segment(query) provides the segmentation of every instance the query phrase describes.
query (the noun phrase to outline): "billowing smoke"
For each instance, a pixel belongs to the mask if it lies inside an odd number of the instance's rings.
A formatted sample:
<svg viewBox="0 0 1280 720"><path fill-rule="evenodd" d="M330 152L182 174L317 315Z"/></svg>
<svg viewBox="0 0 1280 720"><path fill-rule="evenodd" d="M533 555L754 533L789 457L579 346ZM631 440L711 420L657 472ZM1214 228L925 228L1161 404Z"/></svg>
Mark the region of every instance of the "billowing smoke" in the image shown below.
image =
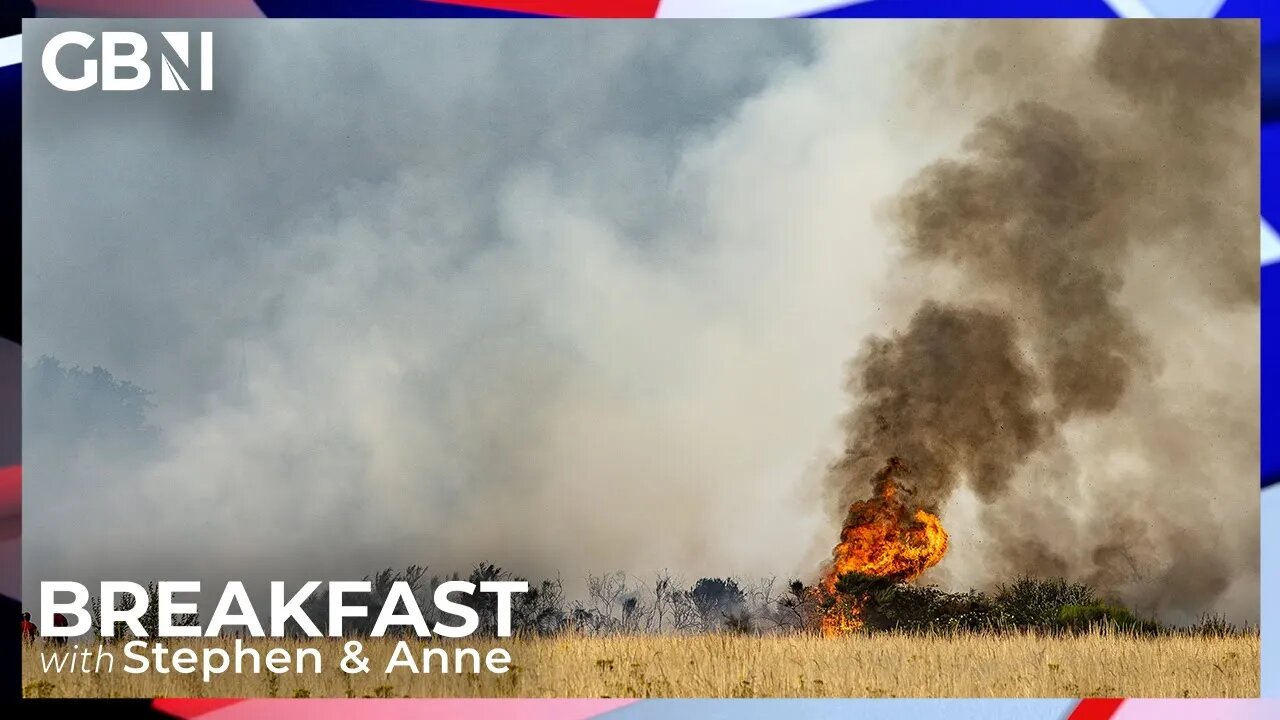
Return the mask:
<svg viewBox="0 0 1280 720"><path fill-rule="evenodd" d="M842 498L842 506L855 502L864 492L861 482L846 482L853 478L868 478L866 459L878 464L895 455L911 459L914 477L926 480L914 483L915 501L934 513L962 476L972 478L983 497L993 497L1042 438L1044 422L1030 402L1035 394L1034 379L1015 345L1011 321L995 313L927 301L915 315L906 331L887 339L874 338L868 343L853 392L863 399L847 421L848 454L831 478L852 494Z"/></svg>
<svg viewBox="0 0 1280 720"><path fill-rule="evenodd" d="M849 500L866 498L887 455L903 456L918 498L937 505L950 537L948 554L925 574L963 589L1030 568L1159 593L1199 610L1225 581L1235 619L1257 619L1257 453L1256 120L1249 95L1249 34L1229 26L1101 24L795 23L512 23L221 23L215 93L57 93L28 57L24 87L24 354L24 593L50 578L310 579L358 576L388 565L423 564L443 573L484 562L576 583L588 572L800 577L830 553ZM921 72L892 61L924 47L947 60ZM71 26L34 23L25 48ZM894 197L887 224L875 222L872 200ZM839 389L854 356L853 413ZM922 76L927 106L903 106ZM840 470L824 485L828 462L845 451Z"/></svg>
<svg viewBox="0 0 1280 720"><path fill-rule="evenodd" d="M1255 318L1259 295L1257 255L1257 32L1254 23L1111 23L1084 44L1071 42L1076 25L983 24L948 34L941 53L959 66L952 72L935 60L926 75L939 97L987 104L991 112L977 120L958 153L929 165L902 188L889 213L911 264L941 266L958 277L950 300L924 299L903 332L870 339L852 369L849 390L856 404L846 419L846 455L827 476L840 508L867 494L872 469L897 454L918 469L911 477L919 503L930 509L948 503L962 485L983 505L982 540L990 574L1071 575L1167 616L1209 611L1234 581L1244 579L1240 603L1257 603L1256 371L1224 379L1221 366L1199 374L1188 365L1187 346L1232 356L1257 355L1241 314ZM1176 296L1144 292L1141 287L1161 275ZM1222 326L1235 330L1235 340L1216 346ZM1116 452L1137 455L1137 467L1115 460Z"/></svg>

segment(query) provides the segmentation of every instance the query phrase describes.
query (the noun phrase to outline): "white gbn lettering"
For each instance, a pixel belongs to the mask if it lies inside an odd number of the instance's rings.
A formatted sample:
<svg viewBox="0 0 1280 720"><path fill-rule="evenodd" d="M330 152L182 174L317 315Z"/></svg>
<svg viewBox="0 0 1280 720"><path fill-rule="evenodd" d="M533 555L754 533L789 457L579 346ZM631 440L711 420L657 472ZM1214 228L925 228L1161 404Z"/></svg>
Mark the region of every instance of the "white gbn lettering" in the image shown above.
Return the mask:
<svg viewBox="0 0 1280 720"><path fill-rule="evenodd" d="M105 91L135 91L148 87L152 79L152 65L147 62L148 43L144 36L136 32L105 31L101 33L101 60L86 56L82 62L83 72L74 78L66 76L58 69L58 57L70 45L92 51L96 38L90 34L78 31L67 31L57 35L43 48L42 67L45 76L56 89L70 92L81 91L100 85ZM153 62L160 76L161 91L189 91L192 84L187 76L191 71L189 32L161 32L167 46ZM212 32L200 32L199 51L200 55L198 89L205 92L213 89L212 66ZM182 67L181 71L174 65L172 55Z"/></svg>

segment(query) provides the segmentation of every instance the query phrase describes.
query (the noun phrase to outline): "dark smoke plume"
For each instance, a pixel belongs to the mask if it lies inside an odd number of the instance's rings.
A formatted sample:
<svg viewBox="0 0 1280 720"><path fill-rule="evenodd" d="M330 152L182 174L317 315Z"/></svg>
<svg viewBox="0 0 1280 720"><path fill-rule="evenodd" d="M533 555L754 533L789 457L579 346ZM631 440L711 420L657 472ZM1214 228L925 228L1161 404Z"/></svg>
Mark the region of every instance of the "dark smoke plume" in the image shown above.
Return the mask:
<svg viewBox="0 0 1280 720"><path fill-rule="evenodd" d="M949 496L961 474L976 479L980 492L993 496L1015 471L1017 465L1042 439L1045 424L1032 406L1036 383L1015 346L1012 324L1007 318L980 310L927 302L917 312L906 331L887 339L872 338L858 363L860 372L854 392L865 399L845 422L850 443L846 460L833 477L853 480L868 457L878 464L893 455L908 458L913 468L915 500L932 513ZM844 484L843 507L866 495L861 482Z"/></svg>
<svg viewBox="0 0 1280 720"><path fill-rule="evenodd" d="M893 202L891 218L912 263L946 265L963 275L962 299L924 299L904 332L870 340L852 366L849 390L858 403L845 419L846 455L827 476L841 509L869 492L870 473L889 456L901 456L914 467L915 498L928 510L942 505L966 482L983 504L986 548L999 572L1079 576L1162 612L1207 611L1237 575L1257 577L1257 548L1246 527L1225 530L1241 537L1225 542L1214 513L1205 509L1206 491L1220 503L1257 504L1255 478L1214 469L1213 453L1254 452L1257 446L1207 447L1208 456L1177 463L1159 460L1140 477L1103 479L1099 506L1082 525L1065 520L1070 477L1090 460L1061 453L1068 423L1150 423L1127 437L1159 458L1173 458L1190 422L1166 412L1173 397L1155 383L1165 365L1159 348L1172 342L1207 342L1185 323L1147 324L1125 292L1133 288L1132 268L1159 262L1187 276L1176 301L1195 304L1202 315L1256 307L1259 295L1257 255L1258 45L1256 24L1217 22L1107 22L1081 57L1065 40L1064 25L998 23L948 31L945 51L975 63L953 74L951 96L995 99L996 110L977 122L955 157L941 159L919 173ZM1240 403L1219 414L1236 427L1257 422ZM1039 451L1036 488L1016 488ZM1225 352L1250 352L1249 337ZM928 78L943 83L934 63Z"/></svg>
<svg viewBox="0 0 1280 720"><path fill-rule="evenodd" d="M1004 115L986 118L966 141L967 158L940 162L919 176L900 204L904 239L909 249L922 258L957 263L977 284L1000 287L1019 300L1019 312L1043 350L1054 401L1061 414L1113 410L1135 363L1141 362L1142 342L1130 318L1117 305L1115 295L1123 283L1116 265L1131 234L1107 206L1124 198L1106 153L1069 113L1037 103L1018 103Z"/></svg>

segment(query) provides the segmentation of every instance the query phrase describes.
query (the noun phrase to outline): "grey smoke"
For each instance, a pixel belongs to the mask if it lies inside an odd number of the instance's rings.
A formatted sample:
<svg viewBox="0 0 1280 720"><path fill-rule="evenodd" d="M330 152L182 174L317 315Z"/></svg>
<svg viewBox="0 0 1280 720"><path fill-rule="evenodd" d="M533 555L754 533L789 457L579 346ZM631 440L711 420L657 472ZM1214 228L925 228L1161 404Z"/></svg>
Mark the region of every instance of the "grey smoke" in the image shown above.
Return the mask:
<svg viewBox="0 0 1280 720"><path fill-rule="evenodd" d="M956 153L931 164L909 182L890 210L911 263L942 263L959 274L963 297L952 307L925 300L905 333L870 340L850 379L855 405L847 420L846 456L827 478L842 505L867 492L868 466L896 454L917 465L913 488L930 508L946 502L963 483L982 505L984 553L995 572L1070 577L1091 582L1150 611L1183 618L1227 606L1249 617L1257 616L1257 366L1229 378L1212 368L1176 383L1187 347L1233 356L1223 364L1248 368L1257 352L1256 330L1244 324L1257 317L1257 31L1254 22L1234 23L1110 23L1082 48L1072 40L1079 27L1009 22L949 30L936 53L960 67L933 58L923 78L953 102L967 98L988 106ZM1172 294L1133 298L1133 288L1152 281L1153 270ZM1106 456L1134 452L1147 466L1135 473ZM1074 517L1089 491L1099 496L1082 521ZM1072 449L1066 435L1077 431L1095 436ZM1182 314L1150 317L1179 303ZM1236 333L1229 335L1206 327L1224 323Z"/></svg>
<svg viewBox="0 0 1280 720"><path fill-rule="evenodd" d="M444 572L488 560L529 575L669 568L686 575L803 575L830 549L843 508L823 495L826 460L842 450L845 365L869 333L885 334L885 351L929 366L943 337L973 355L953 379L995 377L1012 387L967 385L979 424L956 435L965 468L934 493L954 544L935 576L963 588L1030 566L1006 539L1075 575L1111 572L1111 510L1143 506L1152 514L1125 524L1151 589L1172 585L1191 566L1184 604L1218 608L1206 562L1225 561L1234 617L1257 616L1256 372L1256 293L1240 287L1240 253L1256 253L1251 235L1227 240L1258 208L1238 208L1226 188L1256 180L1213 153L1245 154L1248 148L1178 150L1178 167L1212 164L1219 182L1207 196L1171 172L1150 179L1160 200L1134 202L1113 222L1149 233L1077 262L1092 285L1025 297L1015 283L974 279L997 265L1032 285L1065 250L985 246L986 262L947 261L950 239L908 235L909 202L878 225L872 204L967 158L963 144L1027 171L1037 160L1007 141L1053 117L1068 155L1106 139L1126 94L1087 72L1024 72L1018 93L994 90L1013 48L1035 60L1042 45L1025 37L928 96L971 98L960 112L917 112L906 104L921 74L883 61L928 47L951 24L649 23L196 23L217 32L219 70L212 98L63 96L24 76L27 367L44 354L151 390L145 426L109 437L69 438L74 409L25 440L25 594L47 577L299 579L363 574L388 565L422 563ZM1030 329L1053 318L1098 333L1053 303L1075 297L1132 334L1093 338L1118 347L1109 373L1117 390L1081 392L1073 415L1044 409L1054 394L1041 361L1056 352L1063 389L1103 387L1075 345ZM868 391L900 427L913 410L888 364ZM1124 136L1134 176L1147 179L1158 138ZM1090 212L1043 200L1014 219L1033 224ZM1187 532L1217 532L1218 545L1182 559ZM58 30L88 22L34 23L28 49ZM1076 49L1097 40L1093 24L1066 28ZM1001 167L966 170L1000 191ZM27 409L55 395L27 383ZM995 94L995 121L971 115ZM1204 112L1201 128L1235 122ZM858 440L879 453L888 435ZM1028 317L1008 317L1013 295ZM983 502L963 497L984 482Z"/></svg>

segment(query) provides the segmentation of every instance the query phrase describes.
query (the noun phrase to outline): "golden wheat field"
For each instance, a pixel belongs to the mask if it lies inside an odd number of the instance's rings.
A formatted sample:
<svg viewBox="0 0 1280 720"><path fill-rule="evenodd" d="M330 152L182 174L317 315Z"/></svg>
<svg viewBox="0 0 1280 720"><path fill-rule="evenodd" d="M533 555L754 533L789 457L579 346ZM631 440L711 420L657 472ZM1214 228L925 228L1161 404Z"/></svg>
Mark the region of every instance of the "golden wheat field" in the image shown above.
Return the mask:
<svg viewBox="0 0 1280 720"><path fill-rule="evenodd" d="M54 673L42 672L40 644L24 649L24 695L50 697L871 697L1073 697L1102 696L1177 697L1256 697L1259 692L1259 635L1138 637L1113 632L1069 637L981 634L923 637L889 633L829 639L806 635L751 637L721 635L513 638L499 645L511 652L510 670L504 674L439 672L438 663L427 673L411 673L399 667L390 676L383 673L396 641L380 637L365 642L371 673L351 676L337 669L344 639L323 639L295 642L249 638L243 643L264 653L272 647L319 649L323 662L321 674L221 674L204 683L198 674ZM187 647L230 647L228 641L192 639ZM468 643L483 654L496 644ZM410 640L416 657L426 644ZM460 647L438 639L430 647Z"/></svg>

